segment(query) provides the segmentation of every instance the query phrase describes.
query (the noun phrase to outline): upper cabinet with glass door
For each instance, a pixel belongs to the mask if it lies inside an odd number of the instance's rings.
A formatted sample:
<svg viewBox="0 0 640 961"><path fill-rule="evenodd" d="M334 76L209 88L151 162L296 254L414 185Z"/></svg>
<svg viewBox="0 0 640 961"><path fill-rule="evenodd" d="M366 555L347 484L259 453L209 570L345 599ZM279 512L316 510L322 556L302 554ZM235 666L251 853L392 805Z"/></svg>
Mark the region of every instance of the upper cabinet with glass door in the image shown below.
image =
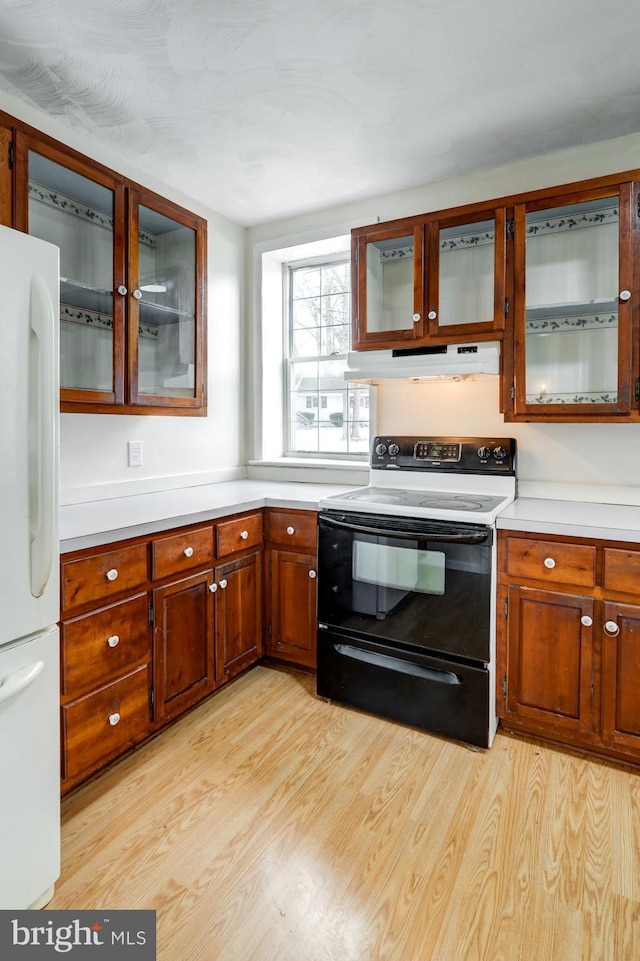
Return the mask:
<svg viewBox="0 0 640 961"><path fill-rule="evenodd" d="M528 419L587 419L594 416L627 414L631 411L632 373L631 301L632 297L631 183L613 187L603 187L515 205L515 284L513 414Z"/></svg>
<svg viewBox="0 0 640 961"><path fill-rule="evenodd" d="M352 256L354 265L353 349L411 347L501 336L505 315L505 211L493 208L440 217L434 215L416 220L377 225L352 230Z"/></svg>
<svg viewBox="0 0 640 961"><path fill-rule="evenodd" d="M106 169L51 142L19 132L16 137L16 227L60 247L60 354L61 410L71 412L146 413L205 413L204 328L205 222L154 195L139 190Z"/></svg>

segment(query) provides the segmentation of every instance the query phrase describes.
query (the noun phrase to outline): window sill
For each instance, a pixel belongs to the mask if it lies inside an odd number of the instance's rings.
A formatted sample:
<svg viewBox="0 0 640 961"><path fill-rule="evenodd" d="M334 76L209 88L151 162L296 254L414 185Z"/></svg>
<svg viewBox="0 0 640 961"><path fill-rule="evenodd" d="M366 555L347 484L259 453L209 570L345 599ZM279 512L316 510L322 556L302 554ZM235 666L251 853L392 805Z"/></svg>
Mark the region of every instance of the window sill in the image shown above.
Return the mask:
<svg viewBox="0 0 640 961"><path fill-rule="evenodd" d="M341 461L321 459L297 458L275 458L270 460L252 460L248 462L247 477L257 479L270 479L293 480L321 483L347 484L353 486L369 483L369 461Z"/></svg>

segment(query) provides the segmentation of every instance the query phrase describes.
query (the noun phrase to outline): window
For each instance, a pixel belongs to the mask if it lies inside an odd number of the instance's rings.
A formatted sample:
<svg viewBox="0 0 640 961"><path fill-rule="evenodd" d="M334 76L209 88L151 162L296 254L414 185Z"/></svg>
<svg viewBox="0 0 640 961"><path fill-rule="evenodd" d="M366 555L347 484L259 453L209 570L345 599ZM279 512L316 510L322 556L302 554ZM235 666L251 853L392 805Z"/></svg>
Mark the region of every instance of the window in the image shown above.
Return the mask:
<svg viewBox="0 0 640 961"><path fill-rule="evenodd" d="M367 456L369 446L369 389L365 386L346 382L344 376L351 337L350 314L350 264L347 259L290 262L285 265L287 300L285 323L285 421L288 432L284 452L291 456Z"/></svg>

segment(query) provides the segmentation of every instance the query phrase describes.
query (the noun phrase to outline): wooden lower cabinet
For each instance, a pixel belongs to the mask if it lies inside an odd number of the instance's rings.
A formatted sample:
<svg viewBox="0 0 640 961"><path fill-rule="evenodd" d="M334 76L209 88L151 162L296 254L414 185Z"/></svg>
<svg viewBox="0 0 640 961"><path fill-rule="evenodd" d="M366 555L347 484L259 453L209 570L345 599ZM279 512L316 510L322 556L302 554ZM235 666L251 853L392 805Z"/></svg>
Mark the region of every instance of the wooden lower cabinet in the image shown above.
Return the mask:
<svg viewBox="0 0 640 961"><path fill-rule="evenodd" d="M215 685L215 665L213 635L214 611L214 596L210 589L213 582L213 571L207 571L155 588L153 593L154 631L154 716L156 721L167 720L175 716L212 691Z"/></svg>
<svg viewBox="0 0 640 961"><path fill-rule="evenodd" d="M215 581L217 588L215 595L215 628L217 675L221 682L232 678L256 661L263 654L262 625L262 551L257 551L215 567Z"/></svg>
<svg viewBox="0 0 640 961"><path fill-rule="evenodd" d="M640 596L640 580L631 575L640 569L640 545L514 532L498 532L497 713L504 729L539 736L609 757L640 764Z"/></svg>

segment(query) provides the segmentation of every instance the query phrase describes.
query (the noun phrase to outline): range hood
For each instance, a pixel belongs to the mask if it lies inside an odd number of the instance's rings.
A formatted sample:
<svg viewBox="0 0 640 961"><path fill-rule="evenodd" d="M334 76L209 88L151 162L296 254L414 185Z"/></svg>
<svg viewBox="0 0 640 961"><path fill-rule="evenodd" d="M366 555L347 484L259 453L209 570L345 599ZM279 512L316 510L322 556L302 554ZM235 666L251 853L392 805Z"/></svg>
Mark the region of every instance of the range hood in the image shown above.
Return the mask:
<svg viewBox="0 0 640 961"><path fill-rule="evenodd" d="M455 378L473 374L498 374L500 370L500 347L498 341L434 346L415 348L349 352L347 356L347 369L344 376L347 381L375 384L391 379L405 378L411 380L421 380L431 378Z"/></svg>

